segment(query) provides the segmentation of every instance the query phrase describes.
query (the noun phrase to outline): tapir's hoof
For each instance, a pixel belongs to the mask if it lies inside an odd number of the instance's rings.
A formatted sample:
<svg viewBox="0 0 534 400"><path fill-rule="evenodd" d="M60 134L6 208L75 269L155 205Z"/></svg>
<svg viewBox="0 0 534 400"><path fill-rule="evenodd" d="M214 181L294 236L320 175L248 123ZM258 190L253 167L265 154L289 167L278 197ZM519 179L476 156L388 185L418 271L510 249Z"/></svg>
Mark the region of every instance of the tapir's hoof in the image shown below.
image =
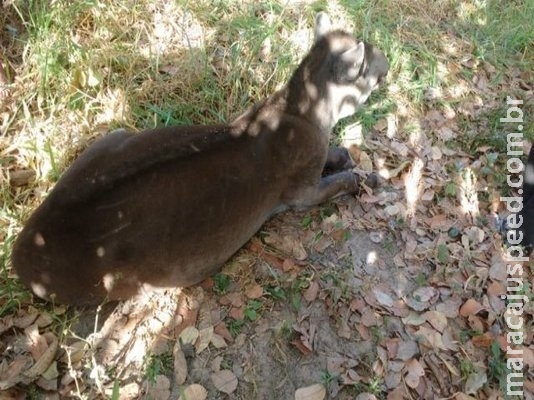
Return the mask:
<svg viewBox="0 0 534 400"><path fill-rule="evenodd" d="M367 177L364 183L367 186L371 188L375 188L379 186L379 177L376 173L372 172Z"/></svg>

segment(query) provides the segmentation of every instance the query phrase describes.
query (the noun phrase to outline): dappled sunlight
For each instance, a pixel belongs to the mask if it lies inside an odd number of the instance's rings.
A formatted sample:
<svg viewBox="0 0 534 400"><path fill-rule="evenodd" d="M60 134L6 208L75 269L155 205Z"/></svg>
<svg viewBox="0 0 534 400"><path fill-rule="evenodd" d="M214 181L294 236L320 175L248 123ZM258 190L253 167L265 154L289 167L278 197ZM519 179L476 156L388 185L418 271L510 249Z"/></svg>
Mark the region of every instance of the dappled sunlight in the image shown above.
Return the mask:
<svg viewBox="0 0 534 400"><path fill-rule="evenodd" d="M131 111L130 105L126 94L123 89L119 88L109 89L99 92L95 98L88 102L89 107L85 110L91 110L94 114L94 119L96 126L100 125L109 130L110 125L119 121L124 121L126 117ZM98 134L107 133L96 130Z"/></svg>
<svg viewBox="0 0 534 400"><path fill-rule="evenodd" d="M367 253L367 257L366 260L367 264L375 264L377 261L378 256L376 252L375 251L371 251Z"/></svg>
<svg viewBox="0 0 534 400"><path fill-rule="evenodd" d="M479 215L480 211L478 197L478 189L476 174L469 166L466 169L460 172L459 196L461 211L465 214L470 216L474 222Z"/></svg>
<svg viewBox="0 0 534 400"><path fill-rule="evenodd" d="M405 187L405 196L407 209L406 211L407 215L412 217L415 216L417 206L420 199L421 193L421 183L424 167L424 161L419 158L413 160L412 165L410 171L406 174L404 179Z"/></svg>

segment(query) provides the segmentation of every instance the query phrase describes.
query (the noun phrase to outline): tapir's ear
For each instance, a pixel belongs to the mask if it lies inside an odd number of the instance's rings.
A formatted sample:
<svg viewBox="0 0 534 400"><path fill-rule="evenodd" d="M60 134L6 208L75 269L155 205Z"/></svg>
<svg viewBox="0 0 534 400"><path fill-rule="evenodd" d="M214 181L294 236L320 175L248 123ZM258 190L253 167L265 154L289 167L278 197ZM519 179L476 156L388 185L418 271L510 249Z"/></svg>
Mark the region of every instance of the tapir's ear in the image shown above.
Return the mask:
<svg viewBox="0 0 534 400"><path fill-rule="evenodd" d="M344 52L340 55L341 62L344 74L347 79L352 80L357 78L365 57L365 46L364 42L359 42L357 45Z"/></svg>
<svg viewBox="0 0 534 400"><path fill-rule="evenodd" d="M327 34L330 30L331 25L330 20L328 16L325 12L321 12L317 14L315 25L314 34L315 39L314 37L315 42L316 42L322 37Z"/></svg>

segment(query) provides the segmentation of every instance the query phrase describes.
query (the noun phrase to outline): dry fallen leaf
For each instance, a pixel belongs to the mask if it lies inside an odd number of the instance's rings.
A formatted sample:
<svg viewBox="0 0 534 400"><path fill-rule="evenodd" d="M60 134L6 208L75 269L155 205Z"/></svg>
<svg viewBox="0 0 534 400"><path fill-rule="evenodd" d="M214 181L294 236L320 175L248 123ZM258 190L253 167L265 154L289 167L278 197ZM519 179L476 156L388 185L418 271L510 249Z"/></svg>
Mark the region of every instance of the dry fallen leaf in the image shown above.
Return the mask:
<svg viewBox="0 0 534 400"><path fill-rule="evenodd" d="M212 326L199 330L199 339L196 344L196 353L199 354L207 348L212 340L213 334L214 334L214 330L213 326Z"/></svg>
<svg viewBox="0 0 534 400"><path fill-rule="evenodd" d="M490 348L494 341L494 336L489 332L485 332L484 334L480 335L473 336L471 340L474 346L479 347L483 347Z"/></svg>
<svg viewBox="0 0 534 400"><path fill-rule="evenodd" d="M168 400L170 396L170 382L168 378L164 375L159 375L155 377L155 382L148 385L147 390L147 397L156 400Z"/></svg>
<svg viewBox="0 0 534 400"><path fill-rule="evenodd" d="M181 343L184 344L189 344L194 345L197 340L199 336L199 332L198 329L193 326L188 326L180 333L179 338Z"/></svg>
<svg viewBox="0 0 534 400"><path fill-rule="evenodd" d="M468 394L475 394L484 386L487 381L487 374L483 371L478 371L469 375L465 383L465 392Z"/></svg>
<svg viewBox="0 0 534 400"><path fill-rule="evenodd" d="M295 400L323 400L326 396L326 388L321 384L315 384L307 387L303 387L296 390L295 395Z"/></svg>
<svg viewBox="0 0 534 400"><path fill-rule="evenodd" d="M207 399L208 394L206 389L202 386L198 384L193 384L188 386L183 390L183 394L179 396L179 400L203 400Z"/></svg>
<svg viewBox="0 0 534 400"><path fill-rule="evenodd" d="M426 319L430 324L430 325L438 331L441 332L447 327L447 320L446 316L442 313L438 311L428 311L424 313L425 320Z"/></svg>
<svg viewBox="0 0 534 400"><path fill-rule="evenodd" d="M47 342L44 336L40 334L37 324L34 324L24 329L26 340L27 348L30 353L36 362L48 348Z"/></svg>
<svg viewBox="0 0 534 400"><path fill-rule="evenodd" d="M387 307L389 307L393 306L394 302L390 295L382 291L375 287L372 291L376 298L376 299L380 305Z"/></svg>
<svg viewBox="0 0 534 400"><path fill-rule="evenodd" d="M479 303L475 300L471 298L466 301L460 308L459 312L462 317L466 317L470 315L475 315L484 309L484 307Z"/></svg>
<svg viewBox="0 0 534 400"><path fill-rule="evenodd" d="M187 363L184 352L182 351L180 342L176 341L173 351L174 363L174 373L175 381L178 385L182 385L185 381L187 377L188 373L188 368Z"/></svg>
<svg viewBox="0 0 534 400"><path fill-rule="evenodd" d="M309 303L313 302L317 297L319 290L319 284L315 280L310 283L310 285L303 294L304 299Z"/></svg>
<svg viewBox="0 0 534 400"><path fill-rule="evenodd" d="M295 339L289 343L293 345L304 355L306 356L312 354L313 350L309 344L310 343L306 343L300 339Z"/></svg>
<svg viewBox="0 0 534 400"><path fill-rule="evenodd" d="M373 170L373 164L371 159L367 153L363 151L361 151L359 155L360 155L359 163L358 164L358 168L366 172L372 172Z"/></svg>
<svg viewBox="0 0 534 400"><path fill-rule="evenodd" d="M211 379L214 385L218 390L228 394L230 394L236 390L238 382L236 377L234 373L229 370L221 370L211 375Z"/></svg>
<svg viewBox="0 0 534 400"><path fill-rule="evenodd" d="M444 347L441 334L435 330L431 328L425 326L421 326L416 334L421 338L421 343L429 346L434 349L444 349Z"/></svg>
<svg viewBox="0 0 534 400"><path fill-rule="evenodd" d="M27 366L31 365L32 361L30 355L22 355L16 357L8 366L7 361L3 362L0 366L0 391L6 390L14 386L24 379L22 372Z"/></svg>
<svg viewBox="0 0 534 400"><path fill-rule="evenodd" d="M219 349L223 348L227 346L227 344L225 340L222 336L215 333L213 333L211 339L211 343L215 348Z"/></svg>
<svg viewBox="0 0 534 400"><path fill-rule="evenodd" d="M256 283L247 289L247 290L245 294L249 299L254 299L261 298L263 295L263 290L262 286Z"/></svg>
<svg viewBox="0 0 534 400"><path fill-rule="evenodd" d="M406 364L406 369L408 372L405 379L407 385L412 388L416 388L419 384L420 377L425 375L424 369L419 362L415 359L410 359Z"/></svg>
<svg viewBox="0 0 534 400"><path fill-rule="evenodd" d="M215 333L220 336L226 340L226 342L233 342L233 337L224 322L221 322L214 326L214 333Z"/></svg>
<svg viewBox="0 0 534 400"><path fill-rule="evenodd" d="M51 364L56 354L58 346L58 339L52 332L47 332L42 335L47 340L48 347L45 351L31 368L24 372L24 375L30 378L35 378L39 376L46 371Z"/></svg>
<svg viewBox="0 0 534 400"><path fill-rule="evenodd" d="M419 354L419 348L418 344L414 341L402 341L398 343L397 352L397 357L395 358L405 361L409 359L418 354Z"/></svg>

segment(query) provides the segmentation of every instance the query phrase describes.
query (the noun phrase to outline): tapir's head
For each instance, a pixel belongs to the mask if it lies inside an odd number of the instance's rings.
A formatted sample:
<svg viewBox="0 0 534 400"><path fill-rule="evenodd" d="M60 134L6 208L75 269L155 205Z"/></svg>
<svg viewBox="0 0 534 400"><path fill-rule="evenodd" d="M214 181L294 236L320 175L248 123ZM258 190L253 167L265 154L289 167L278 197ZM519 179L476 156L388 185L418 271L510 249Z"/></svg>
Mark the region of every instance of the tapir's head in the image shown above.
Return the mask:
<svg viewBox="0 0 534 400"><path fill-rule="evenodd" d="M370 95L386 77L389 69L389 64L383 52L369 44L358 40L349 33L338 30L330 30L330 21L326 14L320 12L316 18L315 35L315 43L307 56L301 64L291 80L290 85L291 96L298 98L297 103L300 113L305 115L325 131L330 131L340 119L354 114L360 105L364 103Z"/></svg>

